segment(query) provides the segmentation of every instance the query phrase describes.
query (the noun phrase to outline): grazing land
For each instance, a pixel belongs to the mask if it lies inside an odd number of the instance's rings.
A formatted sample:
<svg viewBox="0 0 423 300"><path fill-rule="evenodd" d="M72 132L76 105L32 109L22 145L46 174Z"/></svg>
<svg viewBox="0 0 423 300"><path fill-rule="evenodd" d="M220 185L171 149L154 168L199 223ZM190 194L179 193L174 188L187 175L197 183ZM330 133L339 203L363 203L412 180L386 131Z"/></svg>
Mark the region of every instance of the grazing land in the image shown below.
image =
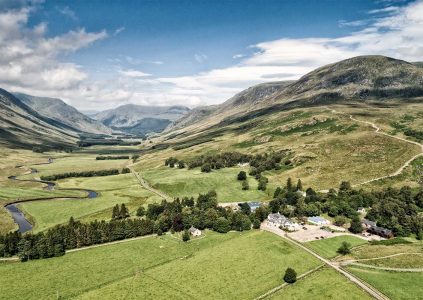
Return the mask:
<svg viewBox="0 0 423 300"><path fill-rule="evenodd" d="M62 257L45 260L38 260L20 264L12 263L0 264L0 273L6 276L1 276L2 296L8 299L35 299L59 296L65 298L75 297L79 299L154 298L165 298L171 295L178 299L189 298L215 299L220 298L243 299L256 297L281 284L284 270L290 265L300 274L317 267L319 261L304 251L293 246L275 235L266 232L256 231L222 234L207 231L204 238L184 243L170 236L154 237L69 253ZM15 283L23 278L34 278L20 287L20 294L16 294ZM248 289L240 289L239 286L248 286ZM58 275L57 270L61 270Z"/></svg>
<svg viewBox="0 0 423 300"><path fill-rule="evenodd" d="M202 173L199 168L190 170L186 169L170 168L165 166L157 168L141 171L141 174L149 183L153 187L160 190L173 197L194 197L201 193L212 190L217 191L219 202L233 202L270 200L272 195L270 191L264 192L257 189L258 184L254 177L248 176L249 190L242 190L242 182L237 180L238 173L243 170L248 172L248 168L226 168L218 170L214 170L209 173Z"/></svg>
<svg viewBox="0 0 423 300"><path fill-rule="evenodd" d="M357 237L346 235L340 236L319 240L308 242L306 244L310 249L327 259L333 258L340 254L336 253L338 249L344 241L350 243L352 247L357 247L355 246L363 245L368 242Z"/></svg>
<svg viewBox="0 0 423 300"><path fill-rule="evenodd" d="M329 268L323 268L299 280L293 284L287 286L268 298L273 300L282 299L328 299L351 300L372 299L368 294L352 283L346 278L334 270Z"/></svg>
<svg viewBox="0 0 423 300"><path fill-rule="evenodd" d="M28 202L20 204L24 211L35 220L34 232L42 231L57 224L66 223L71 216L82 221L107 220L111 218L113 205L126 203L132 215L139 206L158 201L161 201L158 197L141 187L133 175L129 173L113 176L82 178L74 178L62 180L58 182L61 187L66 188L74 188L93 189L99 193L98 197L90 199L68 199L49 201Z"/></svg>
<svg viewBox="0 0 423 300"><path fill-rule="evenodd" d="M392 272L388 271L363 268L355 266L351 266L346 269L361 279L367 282L392 299L398 300L407 299L421 299L422 293L423 272L419 273L403 272Z"/></svg>

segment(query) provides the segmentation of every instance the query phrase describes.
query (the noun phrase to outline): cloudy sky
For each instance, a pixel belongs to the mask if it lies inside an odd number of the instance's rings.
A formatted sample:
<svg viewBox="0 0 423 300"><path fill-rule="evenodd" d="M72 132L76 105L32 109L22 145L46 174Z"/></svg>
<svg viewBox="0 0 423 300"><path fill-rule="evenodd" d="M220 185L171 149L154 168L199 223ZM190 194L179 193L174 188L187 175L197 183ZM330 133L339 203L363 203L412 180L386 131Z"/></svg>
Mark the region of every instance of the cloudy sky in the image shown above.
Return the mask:
<svg viewBox="0 0 423 300"><path fill-rule="evenodd" d="M261 82L297 79L314 68L356 55L380 54L410 61L423 61L423 1L380 0L308 1L240 0L224 1L218 0L116 1L94 0L86 1L0 0L0 87L15 92L22 92L40 96L57 97L82 110L102 110L129 103L148 105L170 105L179 104L193 106L221 103L245 88Z"/></svg>

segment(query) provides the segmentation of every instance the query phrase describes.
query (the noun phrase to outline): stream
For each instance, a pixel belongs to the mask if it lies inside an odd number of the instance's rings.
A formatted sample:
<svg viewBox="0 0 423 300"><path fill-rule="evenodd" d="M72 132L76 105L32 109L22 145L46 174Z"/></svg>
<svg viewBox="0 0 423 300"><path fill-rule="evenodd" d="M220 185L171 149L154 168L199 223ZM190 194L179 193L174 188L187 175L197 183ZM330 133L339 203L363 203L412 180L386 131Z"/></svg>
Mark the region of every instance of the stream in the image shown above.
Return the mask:
<svg viewBox="0 0 423 300"><path fill-rule="evenodd" d="M6 205L5 206L6 210L10 213L14 221L19 227L18 232L23 233L27 232L32 230L33 226L26 218L23 212L19 208L17 204L24 202L43 201L47 200L64 199L80 199L85 197L75 197L77 196L65 197L61 196L59 197L49 197L39 198L27 200L22 200L18 199L15 201ZM21 181L34 182L41 183L46 185L44 188L50 191L54 190L56 186L56 183L48 181L39 180L33 179L18 179L17 176L9 176L8 179L12 180ZM77 190L86 192L87 196L84 198L91 199L98 197L98 193L96 191L84 189L74 188L64 188L60 190ZM49 164L53 163L53 159L49 159L48 162L36 164L36 165L45 164ZM31 168L30 170L31 174L38 173L38 170ZM17 166L18 168L22 166Z"/></svg>

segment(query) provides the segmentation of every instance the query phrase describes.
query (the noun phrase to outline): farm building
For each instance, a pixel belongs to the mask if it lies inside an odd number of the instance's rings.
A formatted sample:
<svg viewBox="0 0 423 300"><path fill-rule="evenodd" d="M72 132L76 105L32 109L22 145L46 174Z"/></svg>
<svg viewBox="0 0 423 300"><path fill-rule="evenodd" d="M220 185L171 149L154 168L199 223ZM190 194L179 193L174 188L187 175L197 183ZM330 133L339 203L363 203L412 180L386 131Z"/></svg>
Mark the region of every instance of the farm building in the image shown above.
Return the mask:
<svg viewBox="0 0 423 300"><path fill-rule="evenodd" d="M195 237L196 236L200 236L202 232L200 232L202 231L192 226L188 229L188 231L191 235Z"/></svg>
<svg viewBox="0 0 423 300"><path fill-rule="evenodd" d="M362 226L370 233L375 234L388 239L393 237L394 235L392 231L386 228L377 226L376 222L371 221L366 219L363 219L362 222Z"/></svg>
<svg viewBox="0 0 423 300"><path fill-rule="evenodd" d="M251 210L251 212L254 212L259 206L260 208L261 203L259 202L248 202L248 204Z"/></svg>
<svg viewBox="0 0 423 300"><path fill-rule="evenodd" d="M299 224L284 216L279 213L272 213L274 214L269 214L268 219L268 224L277 227L290 231L295 231L300 229L300 228Z"/></svg>
<svg viewBox="0 0 423 300"><path fill-rule="evenodd" d="M331 223L327 220L319 216L314 216L312 217L308 217L307 221L310 223L317 225L327 225Z"/></svg>

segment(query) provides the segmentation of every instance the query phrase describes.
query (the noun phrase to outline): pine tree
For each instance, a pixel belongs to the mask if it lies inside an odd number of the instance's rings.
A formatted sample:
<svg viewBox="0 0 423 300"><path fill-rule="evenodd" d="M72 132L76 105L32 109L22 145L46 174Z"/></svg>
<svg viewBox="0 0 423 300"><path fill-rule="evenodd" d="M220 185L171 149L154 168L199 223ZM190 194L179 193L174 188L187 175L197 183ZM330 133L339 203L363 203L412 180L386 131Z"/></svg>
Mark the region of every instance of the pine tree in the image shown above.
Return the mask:
<svg viewBox="0 0 423 300"><path fill-rule="evenodd" d="M119 214L121 219L125 219L125 218L129 217L129 212L125 205L126 204L121 204L120 214L119 212Z"/></svg>
<svg viewBox="0 0 423 300"><path fill-rule="evenodd" d="M185 242L189 241L190 239L190 235L188 231L189 230L185 230L182 236L182 240Z"/></svg>
<svg viewBox="0 0 423 300"><path fill-rule="evenodd" d="M302 191L303 187L302 188L302 183L300 179L298 179L297 186L297 188L296 186L297 191Z"/></svg>
<svg viewBox="0 0 423 300"><path fill-rule="evenodd" d="M289 177L287 180L287 182L286 187L288 191L292 191L293 189L292 179Z"/></svg>
<svg viewBox="0 0 423 300"><path fill-rule="evenodd" d="M117 203L113 208L112 215L112 219L114 220L119 219L120 213L119 209L119 205Z"/></svg>

